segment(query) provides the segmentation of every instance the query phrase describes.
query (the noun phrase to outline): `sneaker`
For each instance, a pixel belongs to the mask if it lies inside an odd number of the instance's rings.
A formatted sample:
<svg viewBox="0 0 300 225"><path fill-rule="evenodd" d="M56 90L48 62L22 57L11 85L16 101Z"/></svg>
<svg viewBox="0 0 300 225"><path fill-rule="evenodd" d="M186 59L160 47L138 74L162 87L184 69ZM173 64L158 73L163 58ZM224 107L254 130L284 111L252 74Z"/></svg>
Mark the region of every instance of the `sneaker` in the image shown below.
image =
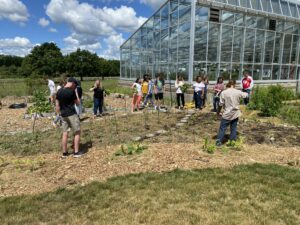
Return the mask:
<svg viewBox="0 0 300 225"><path fill-rule="evenodd" d="M69 155L69 153L68 152L64 152L61 157L61 159L64 159L68 157Z"/></svg>
<svg viewBox="0 0 300 225"><path fill-rule="evenodd" d="M216 146L219 147L222 145L222 142L218 140L216 142Z"/></svg>
<svg viewBox="0 0 300 225"><path fill-rule="evenodd" d="M83 156L84 153L80 151L78 152L73 154L74 159L75 158L78 158L82 156Z"/></svg>

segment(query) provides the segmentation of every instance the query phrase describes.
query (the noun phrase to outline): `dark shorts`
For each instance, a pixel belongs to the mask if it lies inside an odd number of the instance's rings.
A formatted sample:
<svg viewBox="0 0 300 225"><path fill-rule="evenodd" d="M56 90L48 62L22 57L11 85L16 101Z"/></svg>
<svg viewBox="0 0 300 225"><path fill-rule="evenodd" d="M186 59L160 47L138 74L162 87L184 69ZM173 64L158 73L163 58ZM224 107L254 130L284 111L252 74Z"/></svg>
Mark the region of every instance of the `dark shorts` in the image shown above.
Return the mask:
<svg viewBox="0 0 300 225"><path fill-rule="evenodd" d="M163 93L158 93L156 94L155 95L155 99L158 100L162 100L163 98Z"/></svg>

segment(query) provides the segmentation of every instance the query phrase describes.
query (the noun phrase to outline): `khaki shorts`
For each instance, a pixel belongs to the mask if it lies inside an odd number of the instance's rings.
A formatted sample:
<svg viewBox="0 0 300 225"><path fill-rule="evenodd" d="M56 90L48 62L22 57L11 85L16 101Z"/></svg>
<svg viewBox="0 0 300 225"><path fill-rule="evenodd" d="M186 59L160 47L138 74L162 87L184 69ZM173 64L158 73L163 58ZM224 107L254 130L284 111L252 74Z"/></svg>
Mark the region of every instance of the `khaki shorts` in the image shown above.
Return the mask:
<svg viewBox="0 0 300 225"><path fill-rule="evenodd" d="M63 123L62 128L63 126L63 132L68 132L69 128L75 133L76 132L80 131L80 121L78 115L71 115L73 116L66 117L62 117Z"/></svg>

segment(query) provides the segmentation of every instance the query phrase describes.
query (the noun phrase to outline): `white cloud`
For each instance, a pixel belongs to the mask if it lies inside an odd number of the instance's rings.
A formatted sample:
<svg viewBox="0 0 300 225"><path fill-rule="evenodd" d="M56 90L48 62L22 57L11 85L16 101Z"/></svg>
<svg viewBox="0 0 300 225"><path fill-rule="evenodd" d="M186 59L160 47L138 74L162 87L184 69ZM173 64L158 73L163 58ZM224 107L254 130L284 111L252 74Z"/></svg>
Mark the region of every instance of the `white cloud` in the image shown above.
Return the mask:
<svg viewBox="0 0 300 225"><path fill-rule="evenodd" d="M43 27L47 27L50 23L50 21L44 18L40 18L38 22L39 25Z"/></svg>
<svg viewBox="0 0 300 225"><path fill-rule="evenodd" d="M66 45L66 47L62 49L62 51L64 54L68 54L69 53L77 50L77 48L78 48L91 51L92 52L96 52L102 48L102 47L99 41L95 36L89 35L81 35L74 33L71 34L71 35L63 39Z"/></svg>
<svg viewBox="0 0 300 225"><path fill-rule="evenodd" d="M34 46L30 41L29 39L22 37L16 37L12 39L8 38L4 39L0 39L0 54L11 55L24 56L30 53L30 52Z"/></svg>
<svg viewBox="0 0 300 225"><path fill-rule="evenodd" d="M106 42L107 46L107 50L103 51L105 58L109 58L118 59L120 58L120 46L124 43L125 39L123 38L122 34L117 34L119 35L113 35L109 37L104 40Z"/></svg>
<svg viewBox="0 0 300 225"><path fill-rule="evenodd" d="M94 35L107 36L115 34L117 30L134 32L147 18L141 17L137 17L135 10L132 7L122 6L118 8L107 8L109 7L99 8L93 6L93 5L86 3L81 3L77 0L51 0L46 9L46 13L51 19L53 21L57 23L65 23L71 26L74 32L81 34L87 34Z"/></svg>
<svg viewBox="0 0 300 225"><path fill-rule="evenodd" d="M141 3L149 6L153 8L153 9L157 9L161 6L167 1L165 0L140 0Z"/></svg>
<svg viewBox="0 0 300 225"><path fill-rule="evenodd" d="M25 5L19 0L0 0L0 20L3 19L8 19L14 22L24 22L28 20L29 16L29 14Z"/></svg>
<svg viewBox="0 0 300 225"><path fill-rule="evenodd" d="M57 29L51 27L50 29L49 27L49 32L56 33L57 31Z"/></svg>

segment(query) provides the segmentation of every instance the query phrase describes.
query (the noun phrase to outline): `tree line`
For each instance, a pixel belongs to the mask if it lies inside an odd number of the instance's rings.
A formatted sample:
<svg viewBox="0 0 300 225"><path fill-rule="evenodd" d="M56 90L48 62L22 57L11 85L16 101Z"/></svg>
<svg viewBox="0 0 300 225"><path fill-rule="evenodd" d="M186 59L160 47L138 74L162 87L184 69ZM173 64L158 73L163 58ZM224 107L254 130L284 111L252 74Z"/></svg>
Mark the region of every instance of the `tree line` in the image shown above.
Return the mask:
<svg viewBox="0 0 300 225"><path fill-rule="evenodd" d="M4 55L0 55L0 78L33 77L58 77L64 75L80 77L81 81L85 77L103 77L120 76L120 64L119 60L108 60L97 56L97 54L89 52L88 50L77 49L76 51L64 56L61 52L60 48L54 43L44 43L41 45L35 46L27 56L23 57Z"/></svg>

